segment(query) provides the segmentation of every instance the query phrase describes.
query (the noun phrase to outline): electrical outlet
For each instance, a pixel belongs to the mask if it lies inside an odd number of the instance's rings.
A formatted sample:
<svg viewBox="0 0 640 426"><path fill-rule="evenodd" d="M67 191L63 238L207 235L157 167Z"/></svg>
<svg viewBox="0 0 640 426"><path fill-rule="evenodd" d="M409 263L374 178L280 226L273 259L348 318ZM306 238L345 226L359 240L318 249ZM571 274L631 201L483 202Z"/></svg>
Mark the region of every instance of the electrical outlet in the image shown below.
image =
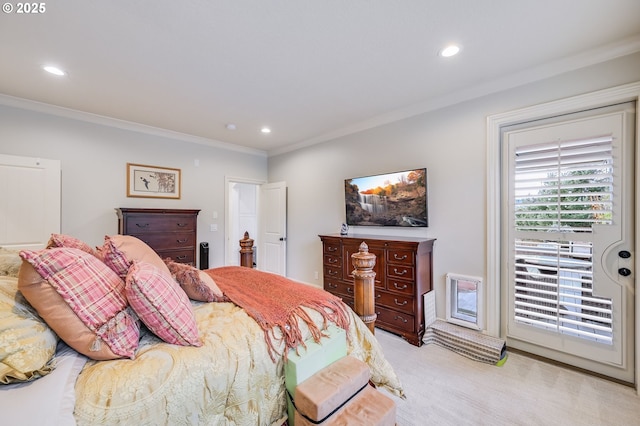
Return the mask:
<svg viewBox="0 0 640 426"><path fill-rule="evenodd" d="M216 232L217 230L217 224L210 224L210 231L212 232Z"/></svg>
<svg viewBox="0 0 640 426"><path fill-rule="evenodd" d="M314 279L317 280L319 279L319 275L318 271L314 271Z"/></svg>

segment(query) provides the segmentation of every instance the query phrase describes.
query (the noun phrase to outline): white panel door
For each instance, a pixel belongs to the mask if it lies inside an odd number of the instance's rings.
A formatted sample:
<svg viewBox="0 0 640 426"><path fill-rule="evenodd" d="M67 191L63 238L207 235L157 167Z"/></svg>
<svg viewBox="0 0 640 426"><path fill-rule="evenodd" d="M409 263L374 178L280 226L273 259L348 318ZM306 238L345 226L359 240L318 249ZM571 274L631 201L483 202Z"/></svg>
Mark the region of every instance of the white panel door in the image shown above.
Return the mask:
<svg viewBox="0 0 640 426"><path fill-rule="evenodd" d="M260 219L261 226L259 244L257 268L261 270L286 276L286 234L287 212L287 193L286 182L262 184L260 195Z"/></svg>
<svg viewBox="0 0 640 426"><path fill-rule="evenodd" d="M52 233L60 233L61 219L61 186L60 161L47 159L13 156L0 154L0 221L0 247L38 250L44 248Z"/></svg>
<svg viewBox="0 0 640 426"><path fill-rule="evenodd" d="M506 325L508 345L628 382L634 382L634 305L635 279L633 274L635 197L634 190L633 104L619 106L527 125L505 132L503 162L507 168L503 197L506 222L503 229L505 257L508 267L503 286L507 309Z"/></svg>

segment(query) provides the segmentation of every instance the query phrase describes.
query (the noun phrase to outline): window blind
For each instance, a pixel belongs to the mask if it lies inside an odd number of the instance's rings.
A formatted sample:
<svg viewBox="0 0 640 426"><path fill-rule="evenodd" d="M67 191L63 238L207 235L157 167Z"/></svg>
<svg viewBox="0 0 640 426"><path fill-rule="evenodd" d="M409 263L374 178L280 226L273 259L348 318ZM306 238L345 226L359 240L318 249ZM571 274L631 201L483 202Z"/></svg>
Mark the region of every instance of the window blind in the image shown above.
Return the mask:
<svg viewBox="0 0 640 426"><path fill-rule="evenodd" d="M514 279L514 310L516 321L553 331L610 344L612 340L612 300L595 296L593 289L593 246L588 237L594 224L611 224L613 196L612 137L605 136L581 140L561 141L519 147L515 149L514 168L514 223L516 234L514 253L515 258Z"/></svg>
<svg viewBox="0 0 640 426"><path fill-rule="evenodd" d="M612 137L602 137L585 140L569 141L528 146L517 148L515 154L515 229L525 231L552 231L591 232L592 224L610 224L612 215L613 170L612 165Z"/></svg>

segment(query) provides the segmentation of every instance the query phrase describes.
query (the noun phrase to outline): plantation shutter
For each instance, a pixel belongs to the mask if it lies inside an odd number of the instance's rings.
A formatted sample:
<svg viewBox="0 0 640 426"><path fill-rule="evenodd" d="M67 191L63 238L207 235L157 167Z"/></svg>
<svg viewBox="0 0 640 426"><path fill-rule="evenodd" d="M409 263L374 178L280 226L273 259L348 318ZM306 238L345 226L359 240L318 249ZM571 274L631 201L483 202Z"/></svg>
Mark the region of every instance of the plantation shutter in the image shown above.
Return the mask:
<svg viewBox="0 0 640 426"><path fill-rule="evenodd" d="M592 243L587 236L593 232L593 224L603 225L612 224L613 182L612 137L605 136L581 140L563 141L516 147L514 159L514 179L515 275L514 310L516 321L558 332L606 343L612 342L612 304L610 299L597 297L593 291L593 270Z"/></svg>

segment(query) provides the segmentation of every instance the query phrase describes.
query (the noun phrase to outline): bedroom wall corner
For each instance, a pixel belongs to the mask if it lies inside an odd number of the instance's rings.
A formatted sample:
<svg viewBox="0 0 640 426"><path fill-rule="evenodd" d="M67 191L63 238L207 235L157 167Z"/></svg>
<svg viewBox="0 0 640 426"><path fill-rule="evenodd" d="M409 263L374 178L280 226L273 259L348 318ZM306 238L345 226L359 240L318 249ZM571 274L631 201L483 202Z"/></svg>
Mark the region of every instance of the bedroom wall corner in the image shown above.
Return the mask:
<svg viewBox="0 0 640 426"><path fill-rule="evenodd" d="M371 228L350 230L368 234L403 235L410 233L417 236L435 238L433 280L436 293L436 311L439 318L445 317L445 279L447 271L486 278L486 234L487 230L486 181L487 168L486 118L490 115L636 81L640 67L640 52L488 95L315 145L268 157L269 181L288 181L288 276L297 280L322 285L322 247L318 234L339 232L340 224L345 221L344 179L368 174L427 167L430 226L424 229ZM314 278L315 271L319 271L319 280ZM499 284L486 282L487 286Z"/></svg>
<svg viewBox="0 0 640 426"><path fill-rule="evenodd" d="M175 208L201 209L198 219L198 242L208 242L210 247L210 267L224 265L224 215L219 214L215 220L213 212L224 212L225 175L240 176L256 180L267 180L267 156L209 146L162 134L161 129L153 134L101 124L5 105L0 102L0 153L21 156L60 159L62 172L61 231L81 239L92 245L102 245L104 236L117 233L116 207ZM127 162L182 169L182 193L180 200L139 198L127 198L126 193L126 166ZM209 231L212 223L218 224L218 231Z"/></svg>

